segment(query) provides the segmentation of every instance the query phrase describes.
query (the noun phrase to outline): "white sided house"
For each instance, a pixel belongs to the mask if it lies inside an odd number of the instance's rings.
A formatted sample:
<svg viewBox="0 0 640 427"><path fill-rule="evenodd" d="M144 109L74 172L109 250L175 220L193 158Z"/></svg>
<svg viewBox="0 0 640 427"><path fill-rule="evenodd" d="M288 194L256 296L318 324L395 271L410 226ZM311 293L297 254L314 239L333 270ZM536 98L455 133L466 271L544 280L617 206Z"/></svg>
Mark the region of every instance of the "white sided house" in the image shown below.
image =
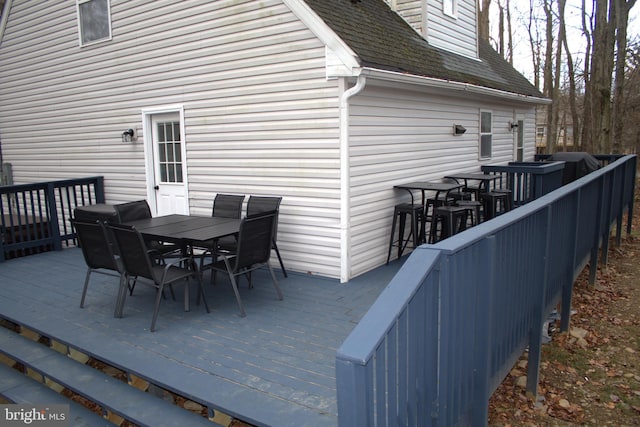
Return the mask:
<svg viewBox="0 0 640 427"><path fill-rule="evenodd" d="M535 148L535 105L546 102L541 93L477 36L476 0L155 0L6 0L0 24L0 135L3 162L11 163L15 184L99 175L104 176L108 204L146 198L157 215L170 212L210 215L215 193L282 196L278 242L287 269L337 278L343 282L385 263L394 204L409 200L408 193L392 189L394 185L419 180L436 180L450 173L479 171L481 165L533 159ZM466 127L466 134L454 135L454 125Z"/></svg>

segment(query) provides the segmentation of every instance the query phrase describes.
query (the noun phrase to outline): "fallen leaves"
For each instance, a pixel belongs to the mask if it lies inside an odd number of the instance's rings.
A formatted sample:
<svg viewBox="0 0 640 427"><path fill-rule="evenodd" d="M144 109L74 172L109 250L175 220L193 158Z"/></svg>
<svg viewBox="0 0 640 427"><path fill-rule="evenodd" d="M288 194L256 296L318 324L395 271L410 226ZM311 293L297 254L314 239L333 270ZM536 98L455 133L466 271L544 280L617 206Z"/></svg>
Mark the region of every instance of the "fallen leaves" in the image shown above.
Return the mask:
<svg viewBox="0 0 640 427"><path fill-rule="evenodd" d="M495 392L489 403L489 424L503 426L566 425L577 424L600 425L639 425L640 399L640 342L637 338L640 334L640 264L634 258L640 251L640 240L633 237L623 239L623 245L610 252L608 267L598 270L596 287L588 284L588 267L574 284L572 308L576 313L572 315L569 333L552 333L552 342L543 346L537 397L528 396L526 392L526 354L520 359Z"/></svg>

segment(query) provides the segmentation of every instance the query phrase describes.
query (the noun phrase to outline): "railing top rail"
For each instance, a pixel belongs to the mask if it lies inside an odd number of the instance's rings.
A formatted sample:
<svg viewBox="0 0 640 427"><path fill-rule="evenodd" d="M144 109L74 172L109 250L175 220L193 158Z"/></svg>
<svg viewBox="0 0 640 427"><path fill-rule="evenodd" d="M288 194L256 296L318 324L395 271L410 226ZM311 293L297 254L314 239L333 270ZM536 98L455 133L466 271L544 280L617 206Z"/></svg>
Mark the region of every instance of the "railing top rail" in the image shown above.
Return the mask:
<svg viewBox="0 0 640 427"><path fill-rule="evenodd" d="M102 179L101 175L93 177L87 177L70 179L54 181L20 184L8 185L0 186L0 193L12 193L22 191L27 191L41 188L45 188L51 184L54 188L75 185L81 183L90 183Z"/></svg>
<svg viewBox="0 0 640 427"><path fill-rule="evenodd" d="M358 364L365 364L370 357L372 352L384 338L384 334L392 327L395 321L416 292L415 288L406 285L410 283L420 283L430 274L437 265L440 253L428 246L422 246L414 250L414 255L410 256L396 275L382 292L373 306L363 317L337 352L338 358Z"/></svg>
<svg viewBox="0 0 640 427"><path fill-rule="evenodd" d="M513 172L537 174L544 174L551 173L564 168L564 161L555 161L551 162L511 162L506 165L485 165L481 167L484 172Z"/></svg>

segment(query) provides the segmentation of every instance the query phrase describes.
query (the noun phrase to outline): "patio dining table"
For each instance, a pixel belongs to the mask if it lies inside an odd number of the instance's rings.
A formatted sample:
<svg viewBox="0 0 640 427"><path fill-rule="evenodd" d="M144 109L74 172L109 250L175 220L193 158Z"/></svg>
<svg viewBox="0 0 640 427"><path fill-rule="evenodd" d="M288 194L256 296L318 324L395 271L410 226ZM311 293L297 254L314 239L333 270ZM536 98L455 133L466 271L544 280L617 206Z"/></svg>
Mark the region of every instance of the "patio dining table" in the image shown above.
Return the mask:
<svg viewBox="0 0 640 427"><path fill-rule="evenodd" d="M485 193L490 191L491 182L499 178L500 176L495 174L473 173L458 173L456 174L447 175L445 178L453 179L457 181L460 180L464 181L464 188L470 189L474 191L480 192L483 187ZM479 181L478 188L469 187L468 181ZM476 192L476 196L478 195Z"/></svg>
<svg viewBox="0 0 640 427"><path fill-rule="evenodd" d="M240 219L206 216L196 216L188 215L172 214L170 215L162 216L131 221L125 224L134 226L140 233L149 238L154 239L187 245L197 242L205 241L216 240L222 237L239 233Z"/></svg>
<svg viewBox="0 0 640 427"><path fill-rule="evenodd" d="M232 218L170 214L172 215L161 216L130 221L124 223L136 228L145 238L179 244L182 249L183 256L189 256L188 248L199 242L208 241L215 241L223 237L235 234L239 232L241 220ZM185 311L189 311L189 287L185 285Z"/></svg>
<svg viewBox="0 0 640 427"><path fill-rule="evenodd" d="M411 196L412 204L414 203L414 199L413 190L417 190L421 191L423 208L426 206L426 200L425 193L428 191L432 191L436 192L435 198L440 200L440 194L444 192L445 194L445 200L447 194L452 191L463 187L465 185L458 183L454 183L435 181L420 181L418 182L411 182L404 184L395 185L394 188L407 190Z"/></svg>

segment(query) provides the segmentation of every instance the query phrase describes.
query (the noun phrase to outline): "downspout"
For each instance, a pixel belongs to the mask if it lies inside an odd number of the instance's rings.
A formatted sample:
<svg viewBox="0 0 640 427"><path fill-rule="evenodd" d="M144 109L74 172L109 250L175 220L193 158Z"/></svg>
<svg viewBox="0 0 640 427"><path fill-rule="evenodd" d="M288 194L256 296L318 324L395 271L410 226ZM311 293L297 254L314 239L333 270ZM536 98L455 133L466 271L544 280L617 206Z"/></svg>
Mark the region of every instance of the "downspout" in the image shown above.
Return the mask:
<svg viewBox="0 0 640 427"><path fill-rule="evenodd" d="M345 283L349 281L351 273L351 262L350 255L351 249L350 234L350 220L351 216L350 207L350 161L349 126L350 122L349 117L349 102L350 98L362 91L366 83L366 77L359 75L356 84L347 90L341 95L340 102L340 176L340 238L341 266L340 279L341 283Z"/></svg>

